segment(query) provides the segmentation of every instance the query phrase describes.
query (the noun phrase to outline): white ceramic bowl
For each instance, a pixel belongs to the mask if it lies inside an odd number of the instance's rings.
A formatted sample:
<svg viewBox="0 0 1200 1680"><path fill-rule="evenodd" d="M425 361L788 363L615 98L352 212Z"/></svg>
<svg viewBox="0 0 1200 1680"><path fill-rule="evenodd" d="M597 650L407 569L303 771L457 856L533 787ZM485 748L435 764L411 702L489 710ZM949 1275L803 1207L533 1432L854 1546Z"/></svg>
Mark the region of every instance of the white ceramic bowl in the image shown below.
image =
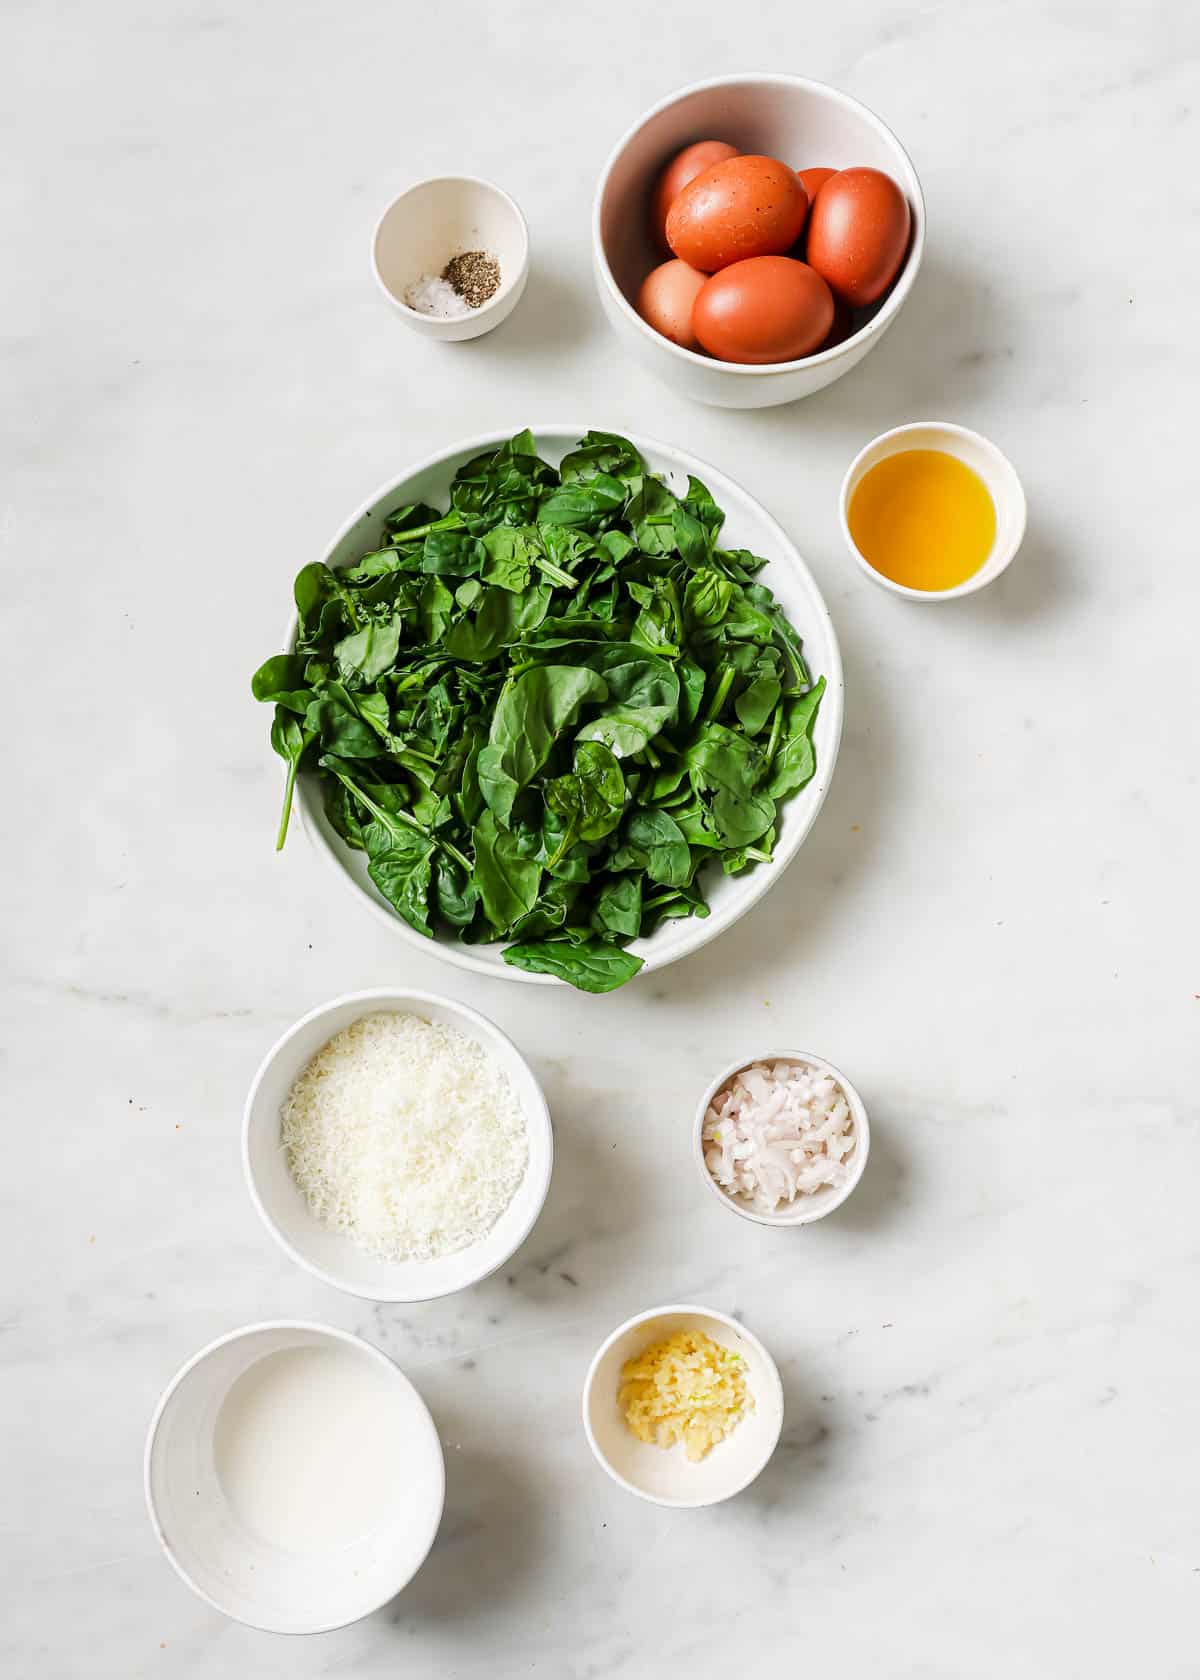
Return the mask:
<svg viewBox="0 0 1200 1680"><path fill-rule="evenodd" d="M456 176L427 179L408 189L387 208L377 225L372 242L372 269L381 290L411 328L425 336L448 342L460 342L481 336L508 318L520 299L528 278L529 242L526 221L514 200L494 184L477 178ZM501 275L500 285L489 300L462 318L442 319L411 308L405 300L409 288L425 274L440 275L451 256L480 248L497 258Z"/></svg>
<svg viewBox="0 0 1200 1680"><path fill-rule="evenodd" d="M554 1155L550 1114L537 1078L510 1039L485 1016L448 998L422 992L381 988L344 995L317 1007L292 1026L268 1052L256 1074L246 1101L243 1129L243 1167L252 1201L271 1235L295 1262L333 1287L362 1298L391 1302L417 1302L445 1296L478 1282L504 1264L526 1238L540 1214L549 1186ZM527 1127L528 1157L525 1175L511 1202L481 1242L439 1259L389 1262L365 1254L342 1233L321 1224L311 1212L289 1171L280 1143L280 1112L291 1086L311 1058L334 1035L367 1014L390 1012L412 1013L456 1029L481 1043L507 1074L523 1110Z"/></svg>
<svg viewBox="0 0 1200 1680"><path fill-rule="evenodd" d="M713 1309L690 1305L671 1305L648 1310L628 1320L609 1336L592 1360L583 1390L583 1422L589 1445L600 1464L619 1485L642 1498L661 1505L690 1509L715 1504L740 1492L758 1476L775 1450L783 1423L783 1393L777 1366L761 1342L738 1321ZM698 1330L744 1357L754 1406L725 1440L714 1446L700 1463L689 1463L680 1444L668 1450L639 1440L627 1428L617 1400L621 1369L626 1361L654 1342L681 1330Z"/></svg>
<svg viewBox="0 0 1200 1680"><path fill-rule="evenodd" d="M791 1227L810 1224L826 1216L844 1203L859 1183L868 1160L870 1144L870 1128L866 1109L858 1092L841 1070L822 1058L805 1051L783 1050L741 1059L729 1065L710 1083L698 1104L692 1130L692 1153L699 1172L710 1192L723 1207L745 1219L761 1225ZM844 1091L853 1116L856 1143L846 1181L840 1187L825 1186L809 1194L797 1197L793 1203L772 1214L755 1211L724 1190L709 1171L704 1158L702 1132L708 1107L717 1093L735 1074L756 1062L802 1062L832 1077Z"/></svg>
<svg viewBox="0 0 1200 1680"><path fill-rule="evenodd" d="M1011 563L1023 540L1026 521L1026 502L1020 479L1010 462L994 444L978 433L946 421L920 421L899 426L875 438L855 457L844 478L840 495L840 517L843 535L852 556L872 581L896 595L924 603L952 600L975 592L995 580ZM911 450L937 450L957 457L978 474L989 490L996 511L996 533L990 553L979 570L956 587L939 591L915 589L895 582L876 570L859 550L851 534L848 519L850 500L865 474L885 458Z"/></svg>
<svg viewBox="0 0 1200 1680"><path fill-rule="evenodd" d="M722 537L729 547L746 547L769 560L758 578L771 588L803 639L805 655L814 678L823 674L827 683L813 732L817 766L814 779L782 808L774 859L735 878L710 869L703 877L710 917L672 920L629 948L644 960L646 974L698 950L739 919L768 891L797 853L824 800L836 762L843 720L843 673L835 630L818 586L787 534L754 498L718 469L673 447L625 432L654 471L676 491L685 492L689 472L703 480L727 515ZM503 962L501 944L467 946L445 936L429 940L408 926L387 903L369 878L364 855L347 847L325 816L319 778L307 773L298 778L296 803L307 835L338 876L406 944L463 968L513 981L556 986L567 984L556 977L517 970ZM345 523L321 558L332 567L348 565L379 543L384 519L392 509L419 499L444 508L456 469L483 451L499 447L508 433L488 433L434 454L382 487ZM532 427L542 455L556 464L589 428L555 423ZM285 635L285 647L293 648L297 626L294 613Z"/></svg>
<svg viewBox="0 0 1200 1680"><path fill-rule="evenodd" d="M925 243L925 204L919 180L909 156L886 125L862 104L834 88L797 76L767 73L724 76L692 84L662 100L632 126L616 145L601 174L593 207L593 263L600 299L609 320L625 347L647 368L688 397L724 408L760 408L791 402L819 391L852 369L882 337L897 316L916 279ZM648 202L659 172L680 149L700 139L723 139L745 152L779 157L797 167L876 167L893 177L909 200L913 226L908 254L892 289L865 324L843 343L798 361L761 366L726 363L677 346L649 327L637 313L634 302L643 277L665 257L655 249L649 230Z"/></svg>
<svg viewBox="0 0 1200 1680"><path fill-rule="evenodd" d="M169 1561L184 1581L211 1606L240 1622L275 1633L315 1633L346 1625L383 1606L410 1581L424 1562L438 1530L444 1502L445 1476L441 1444L429 1412L413 1385L387 1357L360 1338L317 1324L280 1321L247 1326L213 1342L182 1367L163 1394L150 1425L144 1460L145 1491L152 1525ZM218 1472L215 1442L220 1409L235 1382L260 1360L288 1349L332 1346L364 1360L385 1390L397 1432L387 1456L404 1467L394 1504L378 1527L351 1543L331 1548L283 1549L249 1528L229 1501Z"/></svg>

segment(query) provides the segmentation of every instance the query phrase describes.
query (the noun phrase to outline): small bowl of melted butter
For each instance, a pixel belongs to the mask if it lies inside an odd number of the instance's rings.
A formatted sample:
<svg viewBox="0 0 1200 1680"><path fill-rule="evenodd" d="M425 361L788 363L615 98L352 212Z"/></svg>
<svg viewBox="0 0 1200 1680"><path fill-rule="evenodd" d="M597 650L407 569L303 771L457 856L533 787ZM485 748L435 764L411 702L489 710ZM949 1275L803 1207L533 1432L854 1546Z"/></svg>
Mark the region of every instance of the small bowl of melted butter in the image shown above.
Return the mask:
<svg viewBox="0 0 1200 1680"><path fill-rule="evenodd" d="M1014 559L1025 533L1026 505L1020 478L1004 454L983 435L949 422L925 421L902 425L875 438L854 458L842 484L840 507L843 535L855 560L875 583L905 598L922 601L955 599L979 590L997 578Z"/></svg>

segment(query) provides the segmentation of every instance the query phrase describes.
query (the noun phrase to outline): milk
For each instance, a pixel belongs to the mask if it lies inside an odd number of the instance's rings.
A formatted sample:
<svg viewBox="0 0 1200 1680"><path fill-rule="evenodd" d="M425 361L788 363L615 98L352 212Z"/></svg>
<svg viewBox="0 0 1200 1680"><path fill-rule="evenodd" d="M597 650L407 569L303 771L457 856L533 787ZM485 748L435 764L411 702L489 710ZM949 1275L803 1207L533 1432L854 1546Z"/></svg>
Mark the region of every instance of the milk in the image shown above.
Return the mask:
<svg viewBox="0 0 1200 1680"><path fill-rule="evenodd" d="M231 1387L218 1413L213 1440L215 1468L223 1492L235 1516L261 1540L287 1550L304 1553L337 1551L372 1533L401 1498L401 1425L394 1391L374 1364L350 1346L298 1346L267 1355L248 1368Z"/></svg>

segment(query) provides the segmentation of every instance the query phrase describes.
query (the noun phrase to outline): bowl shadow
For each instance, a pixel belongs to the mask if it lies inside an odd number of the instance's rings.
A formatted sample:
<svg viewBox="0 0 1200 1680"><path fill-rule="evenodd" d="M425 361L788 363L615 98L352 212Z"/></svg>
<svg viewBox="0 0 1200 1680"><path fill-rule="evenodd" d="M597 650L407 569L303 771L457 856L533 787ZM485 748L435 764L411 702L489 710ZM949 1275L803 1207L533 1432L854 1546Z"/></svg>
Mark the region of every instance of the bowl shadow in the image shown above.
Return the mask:
<svg viewBox="0 0 1200 1680"><path fill-rule="evenodd" d="M1029 524L1020 549L1007 569L993 583L974 594L946 604L946 608L969 624L1021 624L1058 612L1071 594L1070 581L1065 568L1065 551L1055 531L1040 519Z"/></svg>
<svg viewBox="0 0 1200 1680"><path fill-rule="evenodd" d="M870 1110L870 1153L861 1180L844 1204L828 1217L843 1231L872 1232L901 1217L911 1198L911 1167L896 1146L896 1130L878 1120L873 1106Z"/></svg>
<svg viewBox="0 0 1200 1680"><path fill-rule="evenodd" d="M524 369L534 363L559 361L567 346L573 352L605 328L594 293L579 283L570 283L554 269L533 262L524 293L509 318L488 335L473 342L478 355L499 365L520 362Z"/></svg>
<svg viewBox="0 0 1200 1680"><path fill-rule="evenodd" d="M379 1613L399 1629L415 1622L462 1622L483 1620L491 1608L518 1598L522 1583L544 1567L547 1536L552 1527L534 1486L514 1458L471 1446L446 1451L446 1501L441 1525L429 1557L415 1578ZM435 1421L444 1443L452 1441L460 1426L439 1407ZM462 1428L471 1428L464 1416Z"/></svg>
<svg viewBox="0 0 1200 1680"><path fill-rule="evenodd" d="M511 1308L513 1295L534 1304L561 1303L565 1297L586 1297L589 1312L604 1304L606 1289L620 1287L608 1256L614 1243L619 1243L625 1270L636 1266L643 1233L651 1227L651 1210L640 1178L612 1135L605 1116L615 1099L612 1091L578 1084L569 1057L538 1057L533 1063L555 1123L555 1161L548 1198L533 1231L504 1267L478 1286L480 1300Z"/></svg>
<svg viewBox="0 0 1200 1680"><path fill-rule="evenodd" d="M916 419L950 419L970 425L972 405L1011 386L1014 405L1020 401L1019 382L1029 374L1020 367L1016 347L1021 326L989 280L927 246L920 272L901 311L859 364L817 393L782 407L745 411L739 417L749 429L762 431L777 448L780 432L795 431L797 440L817 422L825 435L845 436L845 465L866 441L895 425Z"/></svg>
<svg viewBox="0 0 1200 1680"><path fill-rule="evenodd" d="M836 1428L829 1399L818 1395L785 1364L780 1364L780 1374L784 1398L784 1427L774 1454L742 1497L763 1515L799 1498L818 1481L831 1475L836 1468L837 1446Z"/></svg>

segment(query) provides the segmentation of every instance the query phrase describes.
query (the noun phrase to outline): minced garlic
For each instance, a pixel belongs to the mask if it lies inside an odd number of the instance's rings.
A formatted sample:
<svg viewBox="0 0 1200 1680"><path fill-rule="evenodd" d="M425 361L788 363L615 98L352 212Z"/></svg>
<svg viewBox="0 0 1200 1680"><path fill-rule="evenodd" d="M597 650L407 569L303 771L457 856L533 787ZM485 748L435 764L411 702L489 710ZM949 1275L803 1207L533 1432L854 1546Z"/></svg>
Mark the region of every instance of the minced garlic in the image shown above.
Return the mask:
<svg viewBox="0 0 1200 1680"><path fill-rule="evenodd" d="M730 1434L754 1401L747 1388L744 1357L697 1330L682 1330L650 1346L622 1367L618 1399L627 1426L641 1441L667 1448L682 1440L688 1460L698 1463L712 1447Z"/></svg>

